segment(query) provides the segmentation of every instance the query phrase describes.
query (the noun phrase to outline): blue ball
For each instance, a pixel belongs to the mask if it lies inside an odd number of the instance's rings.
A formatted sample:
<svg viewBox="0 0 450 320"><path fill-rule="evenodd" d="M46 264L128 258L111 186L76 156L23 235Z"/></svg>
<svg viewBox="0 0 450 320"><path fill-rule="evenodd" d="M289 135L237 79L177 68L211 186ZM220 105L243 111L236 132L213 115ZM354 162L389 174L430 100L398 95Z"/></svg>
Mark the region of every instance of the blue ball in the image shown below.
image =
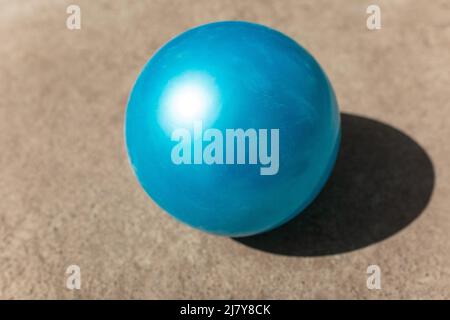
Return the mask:
<svg viewBox="0 0 450 320"><path fill-rule="evenodd" d="M125 124L126 145L132 167L142 187L157 204L175 218L195 228L215 234L237 237L261 233L283 224L301 212L319 193L329 176L337 156L340 138L340 117L334 92L323 70L310 54L293 40L279 32L264 26L252 23L227 21L203 25L187 31L174 38L157 51L144 67L135 84L128 101Z"/></svg>

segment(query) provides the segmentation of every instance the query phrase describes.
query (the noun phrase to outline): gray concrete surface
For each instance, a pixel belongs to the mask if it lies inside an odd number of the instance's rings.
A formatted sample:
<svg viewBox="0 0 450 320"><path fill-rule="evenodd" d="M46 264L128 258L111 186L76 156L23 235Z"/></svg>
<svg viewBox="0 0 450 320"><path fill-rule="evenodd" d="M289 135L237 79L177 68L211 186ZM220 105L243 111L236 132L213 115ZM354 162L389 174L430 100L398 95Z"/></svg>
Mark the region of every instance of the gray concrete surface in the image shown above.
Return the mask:
<svg viewBox="0 0 450 320"><path fill-rule="evenodd" d="M450 107L450 5L449 1L401 0L379 1L270 1L248 0L226 1L194 0L176 1L47 1L1 1L0 9L0 299L44 298L227 298L348 298L352 299L403 298L450 298L450 167ZM236 240L204 234L176 222L156 206L141 190L128 165L123 140L123 117L128 94L142 66L158 47L183 30L207 22L228 19L247 20L265 24L286 33L307 48L323 66L335 87L343 116L343 148L334 174L324 191L303 216L274 232L248 239ZM65 27L66 6L76 2L82 9L82 30L70 31ZM382 30L367 31L365 8L372 3L380 4L382 12ZM82 290L70 291L65 286L65 270L71 263L81 266ZM366 287L366 267L373 263L382 269L382 290L369 291Z"/></svg>

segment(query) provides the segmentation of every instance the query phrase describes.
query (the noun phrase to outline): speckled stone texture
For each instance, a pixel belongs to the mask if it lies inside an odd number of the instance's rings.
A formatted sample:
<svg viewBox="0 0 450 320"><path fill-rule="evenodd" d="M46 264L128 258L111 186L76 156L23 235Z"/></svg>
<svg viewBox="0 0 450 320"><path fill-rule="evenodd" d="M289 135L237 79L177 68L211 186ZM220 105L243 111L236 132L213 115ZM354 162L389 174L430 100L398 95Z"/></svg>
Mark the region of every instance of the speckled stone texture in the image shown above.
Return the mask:
<svg viewBox="0 0 450 320"><path fill-rule="evenodd" d="M268 298L307 299L450 298L450 77L450 4L447 0L331 1L241 1L171 1L80 1L14 1L0 0L0 299L40 298L150 298ZM124 146L123 121L127 97L141 68L158 47L185 29L208 22L228 19L247 20L268 25L288 34L311 52L326 70L335 88L343 115L343 144L334 174L319 198L298 219L271 233L245 239L232 239L204 234L174 221L153 203L139 186L129 166ZM82 30L70 32L66 27L66 8L71 2L80 5L82 12ZM366 6L376 2L382 9L382 30L370 31L366 28ZM65 270L71 263L81 266L82 290L70 291L65 286ZM378 264L382 272L382 290L368 290L366 286L366 267Z"/></svg>

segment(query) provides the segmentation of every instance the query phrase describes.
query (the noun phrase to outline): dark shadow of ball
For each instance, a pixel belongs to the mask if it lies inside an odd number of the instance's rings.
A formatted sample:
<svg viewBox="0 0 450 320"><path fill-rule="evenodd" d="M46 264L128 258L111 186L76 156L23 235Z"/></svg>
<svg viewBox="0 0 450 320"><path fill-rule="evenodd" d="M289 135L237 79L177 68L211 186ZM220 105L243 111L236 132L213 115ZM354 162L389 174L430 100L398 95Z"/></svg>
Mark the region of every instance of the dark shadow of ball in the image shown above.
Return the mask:
<svg viewBox="0 0 450 320"><path fill-rule="evenodd" d="M255 236L233 239L243 244L263 251L290 256L317 256L337 254L362 248L390 237L407 226L420 215L429 202L433 189L435 177L433 165L425 150L407 135L388 125L355 115L342 114L342 136L341 149L332 175L318 198L301 214L286 224L274 230Z"/></svg>

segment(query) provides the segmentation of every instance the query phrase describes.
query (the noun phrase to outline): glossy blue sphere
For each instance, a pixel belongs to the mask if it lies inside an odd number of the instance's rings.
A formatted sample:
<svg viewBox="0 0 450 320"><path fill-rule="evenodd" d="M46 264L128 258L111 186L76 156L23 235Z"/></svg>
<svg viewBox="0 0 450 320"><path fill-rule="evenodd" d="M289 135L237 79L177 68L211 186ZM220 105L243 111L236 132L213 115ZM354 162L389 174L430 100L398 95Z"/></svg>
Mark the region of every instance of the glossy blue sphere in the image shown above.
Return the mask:
<svg viewBox="0 0 450 320"><path fill-rule="evenodd" d="M301 212L319 193L329 176L335 162L340 140L340 117L334 92L323 70L310 54L293 40L279 32L264 26L246 22L229 21L206 24L187 31L174 38L157 51L144 67L135 84L130 96L126 113L125 128L126 145L132 167L142 187L157 204L175 218L191 226L210 233L236 237L257 234L281 225Z"/></svg>

